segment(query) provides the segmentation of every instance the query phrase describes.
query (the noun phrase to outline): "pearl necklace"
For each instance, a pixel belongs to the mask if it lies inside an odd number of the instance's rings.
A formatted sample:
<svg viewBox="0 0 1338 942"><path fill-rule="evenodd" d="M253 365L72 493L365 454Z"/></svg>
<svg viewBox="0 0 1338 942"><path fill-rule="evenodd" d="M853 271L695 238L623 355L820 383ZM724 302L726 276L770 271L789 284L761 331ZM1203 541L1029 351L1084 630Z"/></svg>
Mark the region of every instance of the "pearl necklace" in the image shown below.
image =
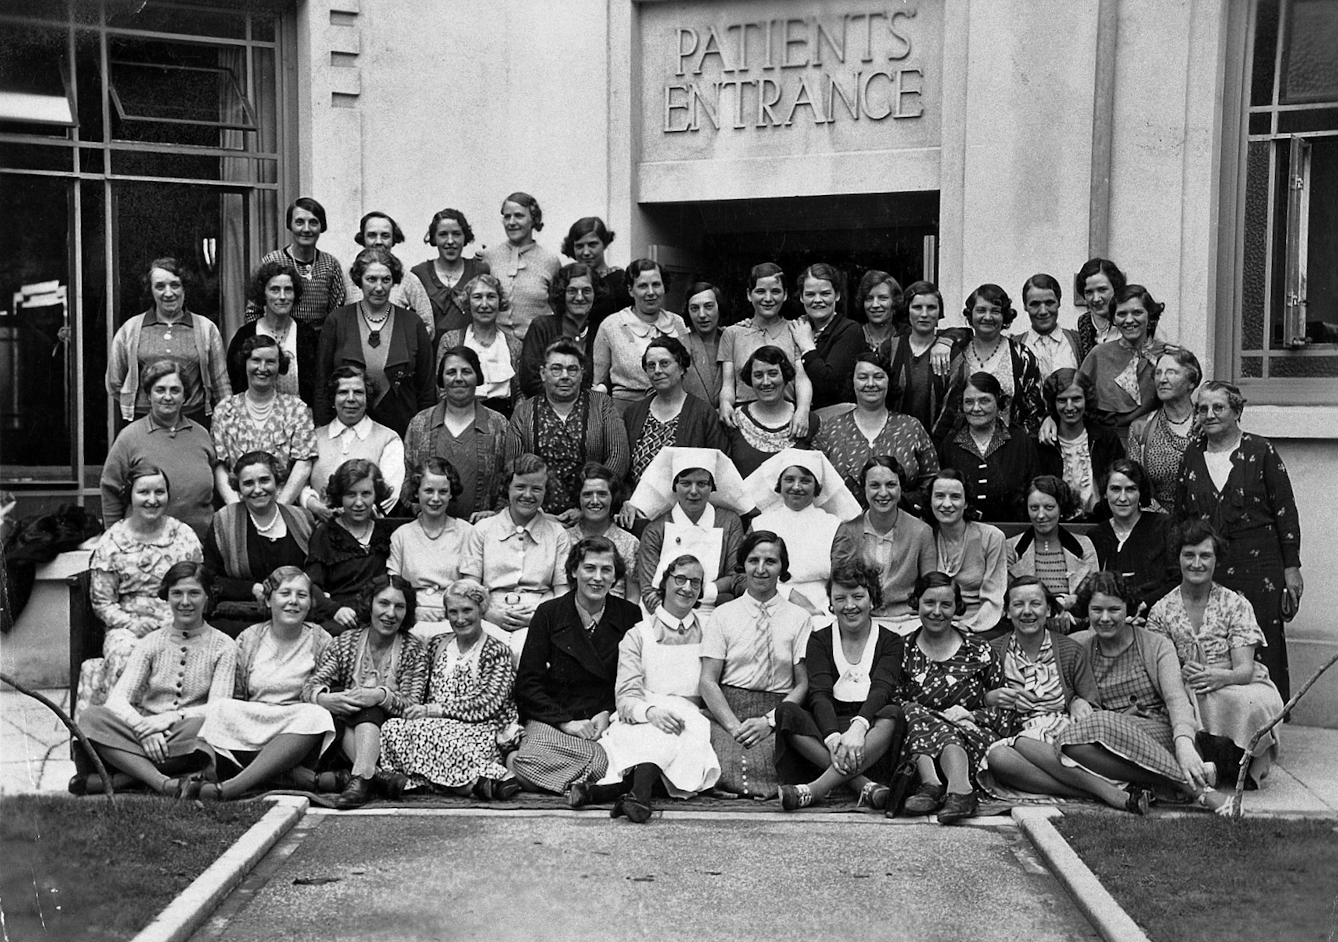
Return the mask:
<svg viewBox="0 0 1338 942"><path fill-rule="evenodd" d="M244 402L248 413L254 422L261 423L267 420L273 411L277 398L273 395L263 406L255 402L249 391L244 396Z"/></svg>
<svg viewBox="0 0 1338 942"><path fill-rule="evenodd" d="M277 506L273 509L273 513L269 523L262 526L253 514L248 513L252 523L260 534L267 534L273 530L279 522L280 515Z"/></svg>

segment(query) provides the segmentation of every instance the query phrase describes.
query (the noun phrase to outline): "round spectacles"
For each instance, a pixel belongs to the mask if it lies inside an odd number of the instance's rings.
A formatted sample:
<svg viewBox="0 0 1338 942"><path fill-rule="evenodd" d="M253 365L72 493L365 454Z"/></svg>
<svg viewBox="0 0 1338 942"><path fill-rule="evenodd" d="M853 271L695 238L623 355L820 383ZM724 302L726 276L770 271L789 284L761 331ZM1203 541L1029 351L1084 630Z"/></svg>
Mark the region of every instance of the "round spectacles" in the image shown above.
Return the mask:
<svg viewBox="0 0 1338 942"><path fill-rule="evenodd" d="M670 577L676 586L681 587L690 585L694 589L701 589L704 580L680 574L674 574Z"/></svg>
<svg viewBox="0 0 1338 942"><path fill-rule="evenodd" d="M567 288L564 295L569 298L593 298L595 293L593 288Z"/></svg>

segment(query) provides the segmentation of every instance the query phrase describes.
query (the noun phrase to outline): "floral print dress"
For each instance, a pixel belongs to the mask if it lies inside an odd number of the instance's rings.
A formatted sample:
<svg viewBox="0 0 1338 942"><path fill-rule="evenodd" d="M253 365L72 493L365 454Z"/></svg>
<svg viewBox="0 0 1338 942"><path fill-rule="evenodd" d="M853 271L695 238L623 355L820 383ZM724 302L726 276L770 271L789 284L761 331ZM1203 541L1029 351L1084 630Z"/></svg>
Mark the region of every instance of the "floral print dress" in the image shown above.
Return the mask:
<svg viewBox="0 0 1338 942"><path fill-rule="evenodd" d="M910 636L905 644L902 667L905 699L902 704L907 723L905 754L911 756L927 756L937 759L948 746L960 746L966 751L971 769L978 769L990 745L1007 732L1009 722L1003 711L985 705L985 693L1004 684L1001 662L988 641L958 629L962 645L950 658L940 661L930 660L918 645L921 629ZM972 720L951 721L943 713L953 706L960 706L972 712Z"/></svg>

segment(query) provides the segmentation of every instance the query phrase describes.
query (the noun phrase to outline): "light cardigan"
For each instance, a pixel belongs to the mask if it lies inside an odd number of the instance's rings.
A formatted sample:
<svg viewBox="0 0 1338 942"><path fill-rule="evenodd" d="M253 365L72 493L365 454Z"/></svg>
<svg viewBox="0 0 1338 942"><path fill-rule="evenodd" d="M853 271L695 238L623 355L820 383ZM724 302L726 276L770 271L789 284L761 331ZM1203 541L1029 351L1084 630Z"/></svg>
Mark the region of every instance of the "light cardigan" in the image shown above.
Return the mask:
<svg viewBox="0 0 1338 942"><path fill-rule="evenodd" d="M1135 627L1133 642L1152 685L1166 705L1174 738L1187 737L1192 740L1200 727L1195 717L1195 711L1186 694L1179 660L1173 643L1169 638ZM1095 664L1097 637L1095 632L1085 632L1073 638L1082 648L1089 663ZM1095 701L1094 706L1109 709Z"/></svg>
<svg viewBox="0 0 1338 942"><path fill-rule="evenodd" d="M531 322L539 316L552 313L548 298L549 285L561 266L561 257L535 242L518 249L507 240L480 252L478 257L488 265L493 275L498 278L503 288L504 307L499 313L497 322L500 329L522 342Z"/></svg>
<svg viewBox="0 0 1338 942"><path fill-rule="evenodd" d="M689 332L685 322L680 316L668 311L661 311L654 323L647 324L629 307L607 317L600 325L593 346L594 383L607 386L607 391L617 400L640 400L650 392L651 383L642 365L643 354L652 340L660 336L673 336L686 343Z"/></svg>
<svg viewBox="0 0 1338 942"><path fill-rule="evenodd" d="M105 382L107 393L117 396L123 420L132 421L135 417L135 407L140 384L138 353L141 332L145 319L150 312L144 312L129 319L115 334L108 360ZM213 322L200 315L187 312L192 321L192 327L201 378L205 415L211 414L214 401L221 401L233 393L227 377L226 356L220 332Z"/></svg>
<svg viewBox="0 0 1338 942"><path fill-rule="evenodd" d="M301 696L304 702L315 703L320 693L348 691L357 687L358 663L369 628L361 627L338 635L324 650L314 672L303 687ZM421 703L425 694L428 676L426 656L422 642L412 634L404 633L398 637L402 645L395 677L395 690L382 686L383 700L381 704L388 716L400 716L407 706Z"/></svg>
<svg viewBox="0 0 1338 942"><path fill-rule="evenodd" d="M1053 652L1064 697L1065 710L1069 709L1075 696L1080 697L1096 708L1101 698L1091 666L1088 649L1073 638L1047 629ZM1007 654L1012 637L1012 632L990 641L1002 665Z"/></svg>
<svg viewBox="0 0 1338 942"><path fill-rule="evenodd" d="M236 645L230 637L205 623L185 633L174 626L157 629L140 640L131 652L124 671L108 696L106 708L129 725L143 717L175 712L203 716L205 704L233 697L236 668Z"/></svg>

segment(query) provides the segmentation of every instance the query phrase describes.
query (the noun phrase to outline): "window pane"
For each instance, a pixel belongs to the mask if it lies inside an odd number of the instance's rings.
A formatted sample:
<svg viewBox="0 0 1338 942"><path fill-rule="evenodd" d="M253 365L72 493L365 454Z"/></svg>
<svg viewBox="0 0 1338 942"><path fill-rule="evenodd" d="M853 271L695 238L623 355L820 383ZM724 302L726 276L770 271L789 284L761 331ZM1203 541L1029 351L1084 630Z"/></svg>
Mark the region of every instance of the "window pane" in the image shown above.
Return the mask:
<svg viewBox="0 0 1338 942"><path fill-rule="evenodd" d="M109 26L150 31L239 39L245 38L245 16L241 14L196 8L185 8L177 4L153 2L136 12L133 4L129 8L109 9L107 17Z"/></svg>
<svg viewBox="0 0 1338 942"><path fill-rule="evenodd" d="M68 29L4 24L4 47L0 57L0 131L65 136L74 123L74 116L62 70L67 62Z"/></svg>
<svg viewBox="0 0 1338 942"><path fill-rule="evenodd" d="M1283 111L1279 113L1279 133L1298 133L1315 131L1338 130L1338 108L1317 108L1297 111Z"/></svg>
<svg viewBox="0 0 1338 942"><path fill-rule="evenodd" d="M0 218L27 220L23 227L0 226L0 258L7 260L0 268L0 420L5 443L4 477L49 480L69 479L73 473L70 398L74 379L68 363L71 289L69 263L69 183L63 179L6 175L0 181Z"/></svg>
<svg viewBox="0 0 1338 942"><path fill-rule="evenodd" d="M113 107L114 137L119 140L172 143L213 147L254 147L255 135L248 132L230 133L226 127L254 127L254 116L242 94L241 85L245 78L245 53L240 48L184 43L169 43L112 36L110 42L111 76Z"/></svg>
<svg viewBox="0 0 1338 942"><path fill-rule="evenodd" d="M1242 350L1262 349L1266 300L1266 276L1268 223L1267 212L1269 188L1268 170L1270 143L1256 142L1248 145L1244 231L1243 292Z"/></svg>
<svg viewBox="0 0 1338 942"><path fill-rule="evenodd" d="M1252 73L1251 105L1256 106L1272 105L1278 23L1278 0L1260 0L1256 19Z"/></svg>
<svg viewBox="0 0 1338 942"><path fill-rule="evenodd" d="M1313 343L1338 343L1338 265L1333 264L1335 248L1338 244L1338 139L1332 138L1311 139L1311 177L1307 283L1306 336Z"/></svg>
<svg viewBox="0 0 1338 942"><path fill-rule="evenodd" d="M1328 0L1295 0L1290 11L1289 36L1283 71L1283 87L1281 99L1284 104L1326 100L1338 100L1338 34L1338 4Z"/></svg>
<svg viewBox="0 0 1338 942"><path fill-rule="evenodd" d="M1269 370L1270 378L1329 378L1338 377L1338 356L1327 357L1275 355L1269 358Z"/></svg>
<svg viewBox="0 0 1338 942"><path fill-rule="evenodd" d="M82 306L77 316L75 328L82 331L83 357L84 447L86 465L100 465L105 459L108 446L108 398L104 385L108 349L106 271L105 205L104 184L100 181L85 181L80 183L82 198L80 227L82 232Z"/></svg>
<svg viewBox="0 0 1338 942"><path fill-rule="evenodd" d="M1240 375L1244 378L1262 378L1262 364L1263 358L1260 356L1241 357L1241 366Z"/></svg>

